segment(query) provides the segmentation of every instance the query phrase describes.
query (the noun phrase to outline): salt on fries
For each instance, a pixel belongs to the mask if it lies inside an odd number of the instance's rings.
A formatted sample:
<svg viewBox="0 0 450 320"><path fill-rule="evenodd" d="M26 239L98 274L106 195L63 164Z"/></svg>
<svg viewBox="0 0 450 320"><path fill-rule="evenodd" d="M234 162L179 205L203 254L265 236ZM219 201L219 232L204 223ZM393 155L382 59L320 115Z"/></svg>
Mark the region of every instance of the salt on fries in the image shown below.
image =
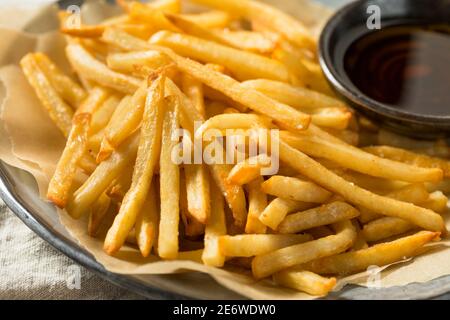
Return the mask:
<svg viewBox="0 0 450 320"><path fill-rule="evenodd" d="M67 141L49 185L47 198L76 219L89 214L88 233L95 237L104 221L113 221L104 241L105 252L114 256L124 245L134 247L145 257L152 255L165 259L193 260L214 267L223 267L241 258L240 268L251 269L256 279L269 278L276 284L315 295L325 295L335 287L337 276L363 271L371 265L386 265L423 253L423 247L446 232L443 217L448 199L443 192L450 191L449 147L443 142L421 142L389 133L353 111L332 93L317 62L315 40L303 24L277 9L253 0L194 0L212 10L196 13L182 13L180 0L160 0L146 4L118 0L125 13L94 25L69 26L67 13L60 13L61 29L67 40L66 55L79 80L67 76L43 53L28 53L21 61L22 70L48 114ZM195 156L186 146L198 146L201 153L212 149L232 162L175 163L172 156L187 148L187 155ZM239 138L245 148L228 157L228 145L235 138ZM258 154L251 154L252 132L258 132ZM275 173L267 173L279 160L280 169ZM250 22L250 30L241 28L241 21ZM272 129L279 135L267 134ZM180 137L179 129L186 130Z"/></svg>

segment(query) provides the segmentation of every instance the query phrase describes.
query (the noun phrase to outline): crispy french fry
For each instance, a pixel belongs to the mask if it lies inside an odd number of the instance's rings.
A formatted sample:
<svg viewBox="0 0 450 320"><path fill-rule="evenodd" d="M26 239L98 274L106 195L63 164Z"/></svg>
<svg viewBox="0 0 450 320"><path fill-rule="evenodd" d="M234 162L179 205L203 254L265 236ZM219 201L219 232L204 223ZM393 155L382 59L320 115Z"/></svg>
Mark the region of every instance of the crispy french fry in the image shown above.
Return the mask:
<svg viewBox="0 0 450 320"><path fill-rule="evenodd" d="M250 234L246 235L240 235L232 236L226 235L220 237L219 242L220 249L223 254L228 257L249 257L267 254L276 250L306 242L312 240L311 236L304 234L289 235L267 234Z"/></svg>
<svg viewBox="0 0 450 320"><path fill-rule="evenodd" d="M261 191L261 186L263 179L260 175L258 177L248 183L247 189L248 193L248 199L249 205L246 225L245 228L245 232L249 234L262 234L266 233L266 227L259 219L260 215L267 206L267 195Z"/></svg>
<svg viewBox="0 0 450 320"><path fill-rule="evenodd" d="M418 207L412 204L403 202L374 194L351 183L341 178L301 152L291 147L281 140L279 144L280 159L293 168L316 183L341 196L352 204L364 207L378 213L404 219L427 230L440 231L445 228L443 218L431 210Z"/></svg>
<svg viewBox="0 0 450 320"><path fill-rule="evenodd" d="M69 103L72 107L77 108L86 97L86 93L81 86L69 77L64 74L50 59L48 56L42 53L35 53L34 56L37 63L39 67L46 76L49 81L56 91L60 94L63 99Z"/></svg>
<svg viewBox="0 0 450 320"><path fill-rule="evenodd" d="M204 103L203 84L189 75L183 74L182 77L182 90L188 98L190 98L195 107L202 116L205 117L205 107Z"/></svg>
<svg viewBox="0 0 450 320"><path fill-rule="evenodd" d="M208 11L197 13L190 14L188 13L184 13L180 15L183 19L188 20L204 28L210 29L217 28L224 28L228 26L232 20L230 15L224 11L216 10Z"/></svg>
<svg viewBox="0 0 450 320"><path fill-rule="evenodd" d="M196 238L204 234L205 230L205 224L200 222L189 212L187 196L187 191L186 180L184 175L180 175L180 208L181 218L183 223L184 229L184 236L192 238Z"/></svg>
<svg viewBox="0 0 450 320"><path fill-rule="evenodd" d="M176 32L181 31L171 23L166 17L163 11L158 9L141 3L136 1L133 1L128 4L126 9L131 19L135 21L141 22L145 24L150 22L155 31L162 30L168 30Z"/></svg>
<svg viewBox="0 0 450 320"><path fill-rule="evenodd" d="M311 203L300 202L286 199L279 198L275 198L261 213L259 219L262 223L268 226L273 230L277 230L279 224L281 223L288 213L298 211L303 211L309 209L315 205Z"/></svg>
<svg viewBox="0 0 450 320"><path fill-rule="evenodd" d="M393 217L382 217L384 218L377 219L365 225L362 230L364 238L369 242L374 242L407 232L415 228L413 224L401 219Z"/></svg>
<svg viewBox="0 0 450 320"><path fill-rule="evenodd" d="M423 203L429 199L429 194L423 184L411 184L386 194L385 196L394 199L405 202L411 203L417 205L422 206ZM376 219L384 216L373 212L364 208L361 208L361 215L359 219L363 224Z"/></svg>
<svg viewBox="0 0 450 320"><path fill-rule="evenodd" d="M324 257L335 255L344 251L351 247L356 238L356 233L352 224L348 221L335 223L336 234L328 237L310 241L300 244L294 245L266 253L255 257L252 262L252 271L255 278L260 279L271 275L277 272L299 264L301 264Z"/></svg>
<svg viewBox="0 0 450 320"><path fill-rule="evenodd" d="M223 65L228 69L240 80L245 80L259 78L265 78L288 82L290 79L289 71L284 65L277 61L257 54L236 49L211 41L183 34L174 33L167 31L161 31L151 37L150 43L173 49L178 54L207 63L213 63Z"/></svg>
<svg viewBox="0 0 450 320"><path fill-rule="evenodd" d="M199 127L195 133L195 139L202 139L205 132L211 129L217 129L223 131L233 129L252 129L262 127L267 127L271 125L270 119L266 119L258 115L252 114L241 114L230 113L226 114L221 114L209 119Z"/></svg>
<svg viewBox="0 0 450 320"><path fill-rule="evenodd" d="M125 144L113 152L110 158L100 164L85 183L75 192L73 198L68 204L67 210L72 217L78 218L89 211L89 208L108 187L115 178L128 166L135 160L138 141L138 135L133 135Z"/></svg>
<svg viewBox="0 0 450 320"><path fill-rule="evenodd" d="M448 208L448 198L440 191L435 191L429 195L429 198L424 202L419 205L423 207L426 208L438 213L443 213L447 212Z"/></svg>
<svg viewBox="0 0 450 320"><path fill-rule="evenodd" d="M62 27L60 30L62 33L73 37L88 38L97 38L101 36L104 31L105 27L106 26L98 25L80 25L78 26L70 26L72 27L66 26Z"/></svg>
<svg viewBox="0 0 450 320"><path fill-rule="evenodd" d="M443 174L441 169L433 168L422 168L378 157L349 145L340 144L338 145L320 138L311 136L297 135L287 132L280 132L280 137L292 146L301 151L306 153L311 156L323 158L333 161L342 166L356 171L374 176L395 180L414 182L428 182L426 181L436 182L442 180Z"/></svg>
<svg viewBox="0 0 450 320"><path fill-rule="evenodd" d="M364 148L365 151L378 156L384 158L405 163L415 166L423 168L437 168L442 170L444 174L444 177L449 178L450 176L450 162L446 160L438 158L435 158L424 155L419 154L409 151L403 149L386 146L373 146L371 147Z"/></svg>
<svg viewBox="0 0 450 320"><path fill-rule="evenodd" d="M101 40L106 43L117 47L120 49L127 51L142 51L151 50L150 46L147 42L143 40L133 36L118 28L113 27L109 27L105 29L105 30L102 36Z"/></svg>
<svg viewBox="0 0 450 320"><path fill-rule="evenodd" d="M227 29L222 30L217 30L215 33L219 35L230 45L234 47L239 49L262 54L268 54L274 51L277 43L273 41L261 33L250 31L244 30L240 30L236 31Z"/></svg>
<svg viewBox="0 0 450 320"><path fill-rule="evenodd" d="M296 233L310 229L315 227L327 225L354 218L358 216L359 214L358 210L344 202L336 201L319 207L296 213L289 215L282 221L278 227L278 231L285 234L292 233Z"/></svg>
<svg viewBox="0 0 450 320"><path fill-rule="evenodd" d="M66 137L69 135L72 124L73 111L70 106L65 103L53 87L43 71L40 68L33 54L28 54L19 62L25 75L29 83L33 88L37 96L47 111L51 119Z"/></svg>
<svg viewBox="0 0 450 320"><path fill-rule="evenodd" d="M228 180L232 183L240 185L246 184L257 178L261 176L261 169L266 168L271 166L271 158L266 154L260 154L260 155L248 158L246 160L239 163L235 165L228 176Z"/></svg>
<svg viewBox="0 0 450 320"><path fill-rule="evenodd" d="M66 46L66 53L72 65L78 73L83 74L87 79L92 80L100 84L100 85L114 89L124 93L134 93L140 85L140 80L133 77L112 71L104 64L98 60L97 60L85 49L80 44L73 43Z"/></svg>
<svg viewBox="0 0 450 320"><path fill-rule="evenodd" d="M166 259L173 259L177 257L178 251L178 236L179 218L180 212L179 208L180 190L180 175L178 166L172 161L171 156L172 151L176 146L178 142L172 138L179 127L179 100L175 97L167 97L167 111L164 119L162 139L162 146L160 160L160 186L161 208L161 214L159 230L158 251L159 256Z"/></svg>
<svg viewBox="0 0 450 320"><path fill-rule="evenodd" d="M107 214L111 204L111 198L106 195L106 193L102 193L99 198L95 201L93 205L89 216L88 227L88 234L92 237L96 236L99 229Z"/></svg>
<svg viewBox="0 0 450 320"><path fill-rule="evenodd" d="M188 210L191 216L195 218L199 222L203 224L207 223L210 213L210 199L209 194L210 192L209 177L207 169L203 164L186 164L184 166L186 182Z"/></svg>
<svg viewBox="0 0 450 320"><path fill-rule="evenodd" d="M100 87L94 87L89 93L85 100L80 104L75 114L79 114L86 113L91 115L92 116L98 109L108 97L108 92L104 89Z"/></svg>
<svg viewBox="0 0 450 320"><path fill-rule="evenodd" d="M301 291L305 292L311 295L320 296L325 296L335 287L336 283L336 278L325 278L309 271L293 270L287 270L279 272L273 275L273 280L278 284L282 286Z"/></svg>
<svg viewBox="0 0 450 320"><path fill-rule="evenodd" d="M149 255L154 244L158 228L159 217L158 206L158 200L156 192L156 188L154 184L151 184L149 190L148 194L136 219L135 229L136 235L136 241L140 251L143 257L147 257Z"/></svg>
<svg viewBox="0 0 450 320"><path fill-rule="evenodd" d="M124 53L113 53L107 56L107 63L108 67L118 72L131 73L135 71L135 66L142 65L146 66L154 70L156 70L169 64L170 60L164 55L157 51L147 50L149 51L136 51Z"/></svg>
<svg viewBox="0 0 450 320"><path fill-rule="evenodd" d="M104 249L107 254L112 255L120 249L125 241L128 234L135 224L137 216L147 196L161 149L161 133L164 114L164 75L160 75L155 78L149 78L150 86L146 91L147 95L142 123L140 139L137 154L136 163L134 168L131 186L124 198L118 214L115 219L113 224L108 231L104 244Z"/></svg>
<svg viewBox="0 0 450 320"><path fill-rule="evenodd" d="M90 126L90 134L91 136L101 131L106 127L115 111L121 101L119 97L115 95L112 95L93 113Z"/></svg>
<svg viewBox="0 0 450 320"><path fill-rule="evenodd" d="M219 242L219 237L227 234L224 206L224 199L220 191L213 182L211 189L211 215L206 225L204 240L204 248L202 256L202 261L207 265L219 267L223 266L225 261L225 256L220 249Z"/></svg>
<svg viewBox="0 0 450 320"><path fill-rule="evenodd" d="M266 193L280 198L303 202L322 203L326 202L331 197L331 193L315 184L311 182L305 181L292 177L272 176L262 184L262 190Z"/></svg>
<svg viewBox="0 0 450 320"><path fill-rule="evenodd" d="M331 257L326 257L306 264L301 267L319 274L335 274L344 275L366 270L371 265L381 266L388 265L392 263L404 260L415 255L420 248L439 237L440 233L438 232L421 231L413 235L409 236L390 242L380 244L364 249L352 252L345 253Z"/></svg>
<svg viewBox="0 0 450 320"><path fill-rule="evenodd" d="M240 1L242 0L215 1L213 0L196 0L193 2L212 7L216 9L223 10L234 16L243 17L260 23L265 25L272 30L278 32L297 45L301 47L306 47L309 49L315 49L315 42L304 25L287 14L275 8L257 1L249 0Z"/></svg>
<svg viewBox="0 0 450 320"><path fill-rule="evenodd" d="M282 82L264 79L260 79L256 80L250 80L242 83L243 86L256 90L278 101L299 109L302 110L328 108L339 108L346 109L347 107L343 102L339 100L309 89L288 84Z"/></svg>
<svg viewBox="0 0 450 320"><path fill-rule="evenodd" d="M73 183L77 168L77 164L86 152L87 142L87 138L89 129L90 115L88 114L79 114L74 117L72 128L67 140L66 146L60 159L57 164L55 172L49 184L47 195L47 198L59 207L63 209L66 205L70 196L69 192Z"/></svg>

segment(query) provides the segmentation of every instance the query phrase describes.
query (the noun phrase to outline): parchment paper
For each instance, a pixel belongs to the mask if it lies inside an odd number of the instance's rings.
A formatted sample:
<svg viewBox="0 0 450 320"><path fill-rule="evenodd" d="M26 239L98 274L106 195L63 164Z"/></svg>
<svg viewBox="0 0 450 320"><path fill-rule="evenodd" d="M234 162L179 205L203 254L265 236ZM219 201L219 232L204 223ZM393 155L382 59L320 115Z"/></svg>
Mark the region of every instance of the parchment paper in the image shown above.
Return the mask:
<svg viewBox="0 0 450 320"><path fill-rule="evenodd" d="M64 139L47 115L17 64L23 55L31 51L40 51L48 54L64 69L70 71L63 55L64 39L56 32L33 35L10 29L0 28L0 96L0 159L11 165L28 171L36 178L41 196L45 195L48 183L64 145ZM60 221L74 238L110 271L123 274L166 274L189 271L206 272L222 285L240 294L253 299L311 299L315 297L275 286L269 280L257 281L250 276L249 272L214 268L205 266L199 261L158 261L156 257L142 258L137 250L127 246L114 257L107 256L102 249L102 240L88 237L85 219L74 220L61 210ZM424 255L407 261L383 268L380 278L381 287L404 285L414 282L425 282L450 273L450 251L447 247L450 243L446 240ZM291 14L299 16L317 33L331 11L306 0L270 0L278 6L288 10ZM367 285L369 280L375 276L365 272L338 280L337 290L348 283ZM108 10L103 10L103 5L97 1L82 9L89 14L90 20L102 19ZM15 16L20 19L20 11L16 11ZM447 216L447 228L450 228L450 220ZM57 11L47 9L50 15Z"/></svg>

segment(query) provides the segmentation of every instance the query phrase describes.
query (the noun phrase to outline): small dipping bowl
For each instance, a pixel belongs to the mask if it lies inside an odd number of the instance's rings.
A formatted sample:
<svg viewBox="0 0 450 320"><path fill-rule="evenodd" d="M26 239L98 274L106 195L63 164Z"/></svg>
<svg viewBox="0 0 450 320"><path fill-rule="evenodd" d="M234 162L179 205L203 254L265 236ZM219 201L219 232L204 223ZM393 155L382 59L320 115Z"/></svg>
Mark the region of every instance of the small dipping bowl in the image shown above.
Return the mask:
<svg viewBox="0 0 450 320"><path fill-rule="evenodd" d="M379 124L399 133L423 139L431 139L439 137L450 137L450 104L445 106L444 112L437 113L431 112L428 98L420 95L422 88L412 88L418 90L408 100L413 101L418 97L420 101L425 101L424 105L416 103L414 108L404 108L389 102L380 102L384 99L376 99L361 87L361 83L357 83L348 68L347 55L354 44L374 33L398 26L439 26L450 27L450 0L358 0L347 5L336 12L327 23L321 35L319 46L320 63L327 79L336 92L346 100L359 112ZM428 90L444 93L445 100L450 101L450 51L436 54L448 55L448 64L441 66L439 75L447 79L446 83L439 83L440 87L436 90L426 82ZM375 85L389 86L385 90L398 87L398 83L391 78L397 76L394 72L406 72L397 66L397 69L390 68L389 76ZM367 73L358 74L362 82L374 75ZM377 58L378 60L389 59L389 53ZM379 14L379 26L374 24L377 20L373 16ZM425 68L413 66L418 73ZM430 99L439 99L435 95L431 94ZM371 51L377 51L376 45Z"/></svg>

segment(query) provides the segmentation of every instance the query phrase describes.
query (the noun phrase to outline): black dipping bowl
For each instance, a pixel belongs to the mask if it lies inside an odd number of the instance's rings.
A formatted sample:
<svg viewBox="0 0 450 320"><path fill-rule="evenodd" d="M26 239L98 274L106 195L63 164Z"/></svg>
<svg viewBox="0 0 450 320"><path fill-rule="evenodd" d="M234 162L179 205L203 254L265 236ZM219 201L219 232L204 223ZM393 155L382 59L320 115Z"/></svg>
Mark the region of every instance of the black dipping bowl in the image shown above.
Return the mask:
<svg viewBox="0 0 450 320"><path fill-rule="evenodd" d="M420 138L450 137L450 105L448 115L442 116L426 115L426 105L423 113L415 113L398 109L392 106L374 100L363 93L351 81L344 68L344 57L351 44L357 39L374 30L368 30L366 23L370 14L366 11L371 4L379 7L381 11L381 28L399 25L416 24L450 24L450 0L358 0L347 5L337 11L333 17L329 20L322 33L319 46L320 56L320 63L328 80L334 89L358 111L378 123L400 133ZM442 66L448 68L450 71L450 66Z"/></svg>

